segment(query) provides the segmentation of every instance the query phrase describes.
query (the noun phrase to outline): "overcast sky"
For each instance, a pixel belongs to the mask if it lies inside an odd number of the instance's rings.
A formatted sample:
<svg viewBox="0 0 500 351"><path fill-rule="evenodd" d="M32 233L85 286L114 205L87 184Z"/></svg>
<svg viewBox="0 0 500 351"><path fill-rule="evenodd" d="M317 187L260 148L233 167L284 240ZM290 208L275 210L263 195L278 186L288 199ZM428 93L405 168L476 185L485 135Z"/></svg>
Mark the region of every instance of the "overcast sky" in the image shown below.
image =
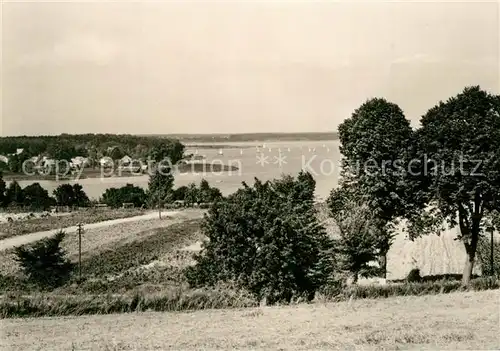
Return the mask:
<svg viewBox="0 0 500 351"><path fill-rule="evenodd" d="M123 133L207 133L331 131L357 107L370 97L384 97L398 104L415 126L422 114L439 101L460 92L465 85L479 85L492 92L499 94L499 12L497 3L431 2L390 2L354 3L325 1L221 2L114 2L88 3L80 2L6 3L2 4L2 135L100 132Z"/></svg>

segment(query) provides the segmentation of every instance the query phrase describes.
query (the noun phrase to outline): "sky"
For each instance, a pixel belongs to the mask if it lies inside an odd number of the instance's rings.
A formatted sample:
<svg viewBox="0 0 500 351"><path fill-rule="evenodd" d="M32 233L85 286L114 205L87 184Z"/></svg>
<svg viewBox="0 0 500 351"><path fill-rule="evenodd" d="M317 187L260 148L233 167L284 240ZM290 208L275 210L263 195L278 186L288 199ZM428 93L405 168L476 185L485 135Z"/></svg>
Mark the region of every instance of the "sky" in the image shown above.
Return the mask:
<svg viewBox="0 0 500 351"><path fill-rule="evenodd" d="M1 135L30 135L72 133L120 133L143 134L199 133L308 132L332 131L368 98L383 97L399 105L415 127L426 111L437 103L459 93L466 85L478 85L495 94L499 94L499 6L497 2L427 2L241 1L178 1L35 2L2 2Z"/></svg>

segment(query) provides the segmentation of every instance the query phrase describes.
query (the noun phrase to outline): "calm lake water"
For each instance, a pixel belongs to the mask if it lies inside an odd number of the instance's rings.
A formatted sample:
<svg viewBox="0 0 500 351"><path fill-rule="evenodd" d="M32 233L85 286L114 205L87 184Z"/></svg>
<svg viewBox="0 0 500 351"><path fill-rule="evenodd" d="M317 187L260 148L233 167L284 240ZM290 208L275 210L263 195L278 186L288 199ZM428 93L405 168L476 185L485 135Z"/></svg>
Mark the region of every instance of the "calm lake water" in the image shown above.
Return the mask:
<svg viewBox="0 0 500 351"><path fill-rule="evenodd" d="M243 181L252 185L255 177L264 180L268 180L279 177L284 174L296 175L301 169L308 170L315 178L317 183L316 196L323 199L327 197L332 188L337 185L340 171L339 165L340 155L338 141L301 141L273 142L265 143L261 142L221 143L226 146L233 144L234 148L222 148L223 155L219 155L219 149L198 147L198 154L206 156L206 162L237 166L240 170L216 173L184 173L175 175L175 186L187 185L192 182L199 183L203 177L213 186L218 187L225 196L238 189ZM98 178L91 178L74 181L37 181L51 193L56 187L64 183L80 183L90 198L98 199L107 188L120 187L128 183L146 188L148 183L148 176ZM36 181L24 180L19 182L22 188ZM196 153L196 150L187 146L186 152Z"/></svg>

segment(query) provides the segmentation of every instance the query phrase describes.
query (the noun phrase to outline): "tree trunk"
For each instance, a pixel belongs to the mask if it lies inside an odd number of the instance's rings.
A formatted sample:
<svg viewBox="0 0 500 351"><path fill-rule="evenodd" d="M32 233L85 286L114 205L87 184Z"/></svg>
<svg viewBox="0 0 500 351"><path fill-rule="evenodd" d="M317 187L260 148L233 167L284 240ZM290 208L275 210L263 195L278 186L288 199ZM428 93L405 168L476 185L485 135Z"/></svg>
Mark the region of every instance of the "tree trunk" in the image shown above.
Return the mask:
<svg viewBox="0 0 500 351"><path fill-rule="evenodd" d="M378 246L378 259L379 267L382 273L382 276L385 280L387 277L387 256L390 249L391 243L391 237L390 233L386 230L385 226L380 228L381 237Z"/></svg>
<svg viewBox="0 0 500 351"><path fill-rule="evenodd" d="M387 251L383 251L385 252L381 252L378 260L380 269L381 269L384 280L387 276Z"/></svg>
<svg viewBox="0 0 500 351"><path fill-rule="evenodd" d="M358 276L359 276L358 272L355 272L353 275L353 277L352 284L355 285L357 284L358 280Z"/></svg>
<svg viewBox="0 0 500 351"><path fill-rule="evenodd" d="M474 266L474 256L468 253L467 252L464 268L462 280L462 283L465 287L469 284L471 279Z"/></svg>
<svg viewBox="0 0 500 351"><path fill-rule="evenodd" d="M464 267L463 275L462 280L462 284L465 286L469 285L472 275L473 271L476 252L479 236L480 227L480 223L481 219L479 218L472 218L472 227L470 241L468 242L464 242L465 247L466 251L466 261Z"/></svg>

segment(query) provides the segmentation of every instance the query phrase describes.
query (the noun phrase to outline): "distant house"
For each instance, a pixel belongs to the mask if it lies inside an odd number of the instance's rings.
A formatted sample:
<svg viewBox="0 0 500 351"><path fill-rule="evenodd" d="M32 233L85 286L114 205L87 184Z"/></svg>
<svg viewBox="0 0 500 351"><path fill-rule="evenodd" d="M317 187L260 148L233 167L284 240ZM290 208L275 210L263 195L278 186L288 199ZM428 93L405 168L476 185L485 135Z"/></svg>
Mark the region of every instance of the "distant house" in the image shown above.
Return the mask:
<svg viewBox="0 0 500 351"><path fill-rule="evenodd" d="M56 164L56 160L55 159L47 158L43 158L41 162L42 165L45 166L52 166Z"/></svg>
<svg viewBox="0 0 500 351"><path fill-rule="evenodd" d="M128 155L124 156L124 157L120 159L120 163L122 166L126 166L130 165L130 163L134 160L129 156Z"/></svg>
<svg viewBox="0 0 500 351"><path fill-rule="evenodd" d="M22 148L17 148L16 153L16 155L21 155L19 154L23 153L24 149Z"/></svg>
<svg viewBox="0 0 500 351"><path fill-rule="evenodd" d="M54 169L56 164L56 160L47 157L43 157L37 164L35 167L35 168L44 170L45 172L49 172Z"/></svg>
<svg viewBox="0 0 500 351"><path fill-rule="evenodd" d="M99 160L99 165L100 163L101 167L112 167L114 165L113 160L109 157L104 157Z"/></svg>
<svg viewBox="0 0 500 351"><path fill-rule="evenodd" d="M29 157L29 161L30 161L35 164L37 164L41 159L41 157L39 156L34 156L30 158Z"/></svg>
<svg viewBox="0 0 500 351"><path fill-rule="evenodd" d="M88 167L90 164L90 162L88 158L80 156L78 156L71 159L70 166L74 168L81 168Z"/></svg>

